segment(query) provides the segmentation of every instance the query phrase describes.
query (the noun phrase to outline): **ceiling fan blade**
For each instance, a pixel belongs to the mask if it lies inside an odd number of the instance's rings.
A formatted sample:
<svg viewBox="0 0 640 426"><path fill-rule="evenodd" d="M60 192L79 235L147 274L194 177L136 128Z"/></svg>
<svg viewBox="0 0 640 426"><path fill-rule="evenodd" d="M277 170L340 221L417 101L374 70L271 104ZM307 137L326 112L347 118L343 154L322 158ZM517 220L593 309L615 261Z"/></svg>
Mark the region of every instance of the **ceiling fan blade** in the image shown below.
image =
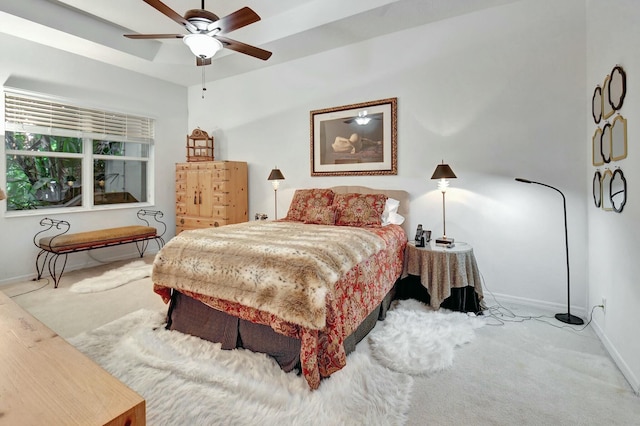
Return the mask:
<svg viewBox="0 0 640 426"><path fill-rule="evenodd" d="M255 57L259 59L266 60L270 58L273 53L257 47L253 46L234 40L224 37L219 36L215 36L223 45L226 48Z"/></svg>
<svg viewBox="0 0 640 426"><path fill-rule="evenodd" d="M166 5L159 0L144 0L144 2L148 4L171 19L187 28L191 32L197 32L197 28L182 16Z"/></svg>
<svg viewBox="0 0 640 426"><path fill-rule="evenodd" d="M210 24L206 30L211 31L218 29L220 33L228 33L258 21L261 19L259 15L249 7L244 7Z"/></svg>
<svg viewBox="0 0 640 426"><path fill-rule="evenodd" d="M125 34L124 36L131 39L163 39L178 38L182 38L185 36L182 34Z"/></svg>
<svg viewBox="0 0 640 426"><path fill-rule="evenodd" d="M212 59L210 58L206 58L196 57L196 65L199 66L204 66L209 65L212 63Z"/></svg>

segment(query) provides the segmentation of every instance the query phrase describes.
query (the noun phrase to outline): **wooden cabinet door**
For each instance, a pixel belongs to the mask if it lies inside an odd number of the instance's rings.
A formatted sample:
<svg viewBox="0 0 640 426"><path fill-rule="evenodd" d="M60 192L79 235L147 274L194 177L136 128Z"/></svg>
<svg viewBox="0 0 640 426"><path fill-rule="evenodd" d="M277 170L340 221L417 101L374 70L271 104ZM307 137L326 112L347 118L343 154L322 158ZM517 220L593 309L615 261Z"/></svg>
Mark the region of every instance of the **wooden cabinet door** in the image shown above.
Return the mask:
<svg viewBox="0 0 640 426"><path fill-rule="evenodd" d="M199 216L200 210L200 205L201 195L199 192L199 170L186 170L186 212L188 216Z"/></svg>
<svg viewBox="0 0 640 426"><path fill-rule="evenodd" d="M188 216L195 216L207 218L211 217L213 213L212 185L213 173L211 169L202 169L200 170L188 170L186 174L187 202L186 210Z"/></svg>

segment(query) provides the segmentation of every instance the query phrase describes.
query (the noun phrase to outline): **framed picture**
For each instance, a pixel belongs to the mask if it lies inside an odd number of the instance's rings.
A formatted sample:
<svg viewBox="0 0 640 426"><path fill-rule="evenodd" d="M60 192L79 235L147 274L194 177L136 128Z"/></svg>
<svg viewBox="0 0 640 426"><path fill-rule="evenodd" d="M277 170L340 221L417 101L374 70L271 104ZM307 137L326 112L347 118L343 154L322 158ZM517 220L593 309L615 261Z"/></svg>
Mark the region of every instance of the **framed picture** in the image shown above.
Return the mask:
<svg viewBox="0 0 640 426"><path fill-rule="evenodd" d="M311 176L385 175L397 175L397 98L386 99L311 111L310 116L310 142Z"/></svg>

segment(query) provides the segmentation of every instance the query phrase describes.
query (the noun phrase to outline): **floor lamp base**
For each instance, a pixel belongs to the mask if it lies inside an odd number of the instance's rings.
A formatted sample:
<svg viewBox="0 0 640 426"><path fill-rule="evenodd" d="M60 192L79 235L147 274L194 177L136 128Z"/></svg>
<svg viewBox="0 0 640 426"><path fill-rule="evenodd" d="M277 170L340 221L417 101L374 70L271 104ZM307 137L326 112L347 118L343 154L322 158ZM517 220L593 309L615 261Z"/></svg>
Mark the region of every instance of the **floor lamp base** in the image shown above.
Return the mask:
<svg viewBox="0 0 640 426"><path fill-rule="evenodd" d="M567 324L578 325L584 324L584 321L580 318L576 316L569 313L559 313L555 315L556 319Z"/></svg>

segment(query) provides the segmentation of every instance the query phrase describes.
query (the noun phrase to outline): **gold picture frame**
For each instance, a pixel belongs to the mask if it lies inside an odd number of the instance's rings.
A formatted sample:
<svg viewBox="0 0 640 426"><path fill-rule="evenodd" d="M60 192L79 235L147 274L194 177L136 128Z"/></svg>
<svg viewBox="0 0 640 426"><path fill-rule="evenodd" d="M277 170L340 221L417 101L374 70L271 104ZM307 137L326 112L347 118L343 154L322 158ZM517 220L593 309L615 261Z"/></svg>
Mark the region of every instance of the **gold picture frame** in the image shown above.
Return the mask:
<svg viewBox="0 0 640 426"><path fill-rule="evenodd" d="M311 176L387 175L397 175L397 97L310 111L310 150Z"/></svg>

